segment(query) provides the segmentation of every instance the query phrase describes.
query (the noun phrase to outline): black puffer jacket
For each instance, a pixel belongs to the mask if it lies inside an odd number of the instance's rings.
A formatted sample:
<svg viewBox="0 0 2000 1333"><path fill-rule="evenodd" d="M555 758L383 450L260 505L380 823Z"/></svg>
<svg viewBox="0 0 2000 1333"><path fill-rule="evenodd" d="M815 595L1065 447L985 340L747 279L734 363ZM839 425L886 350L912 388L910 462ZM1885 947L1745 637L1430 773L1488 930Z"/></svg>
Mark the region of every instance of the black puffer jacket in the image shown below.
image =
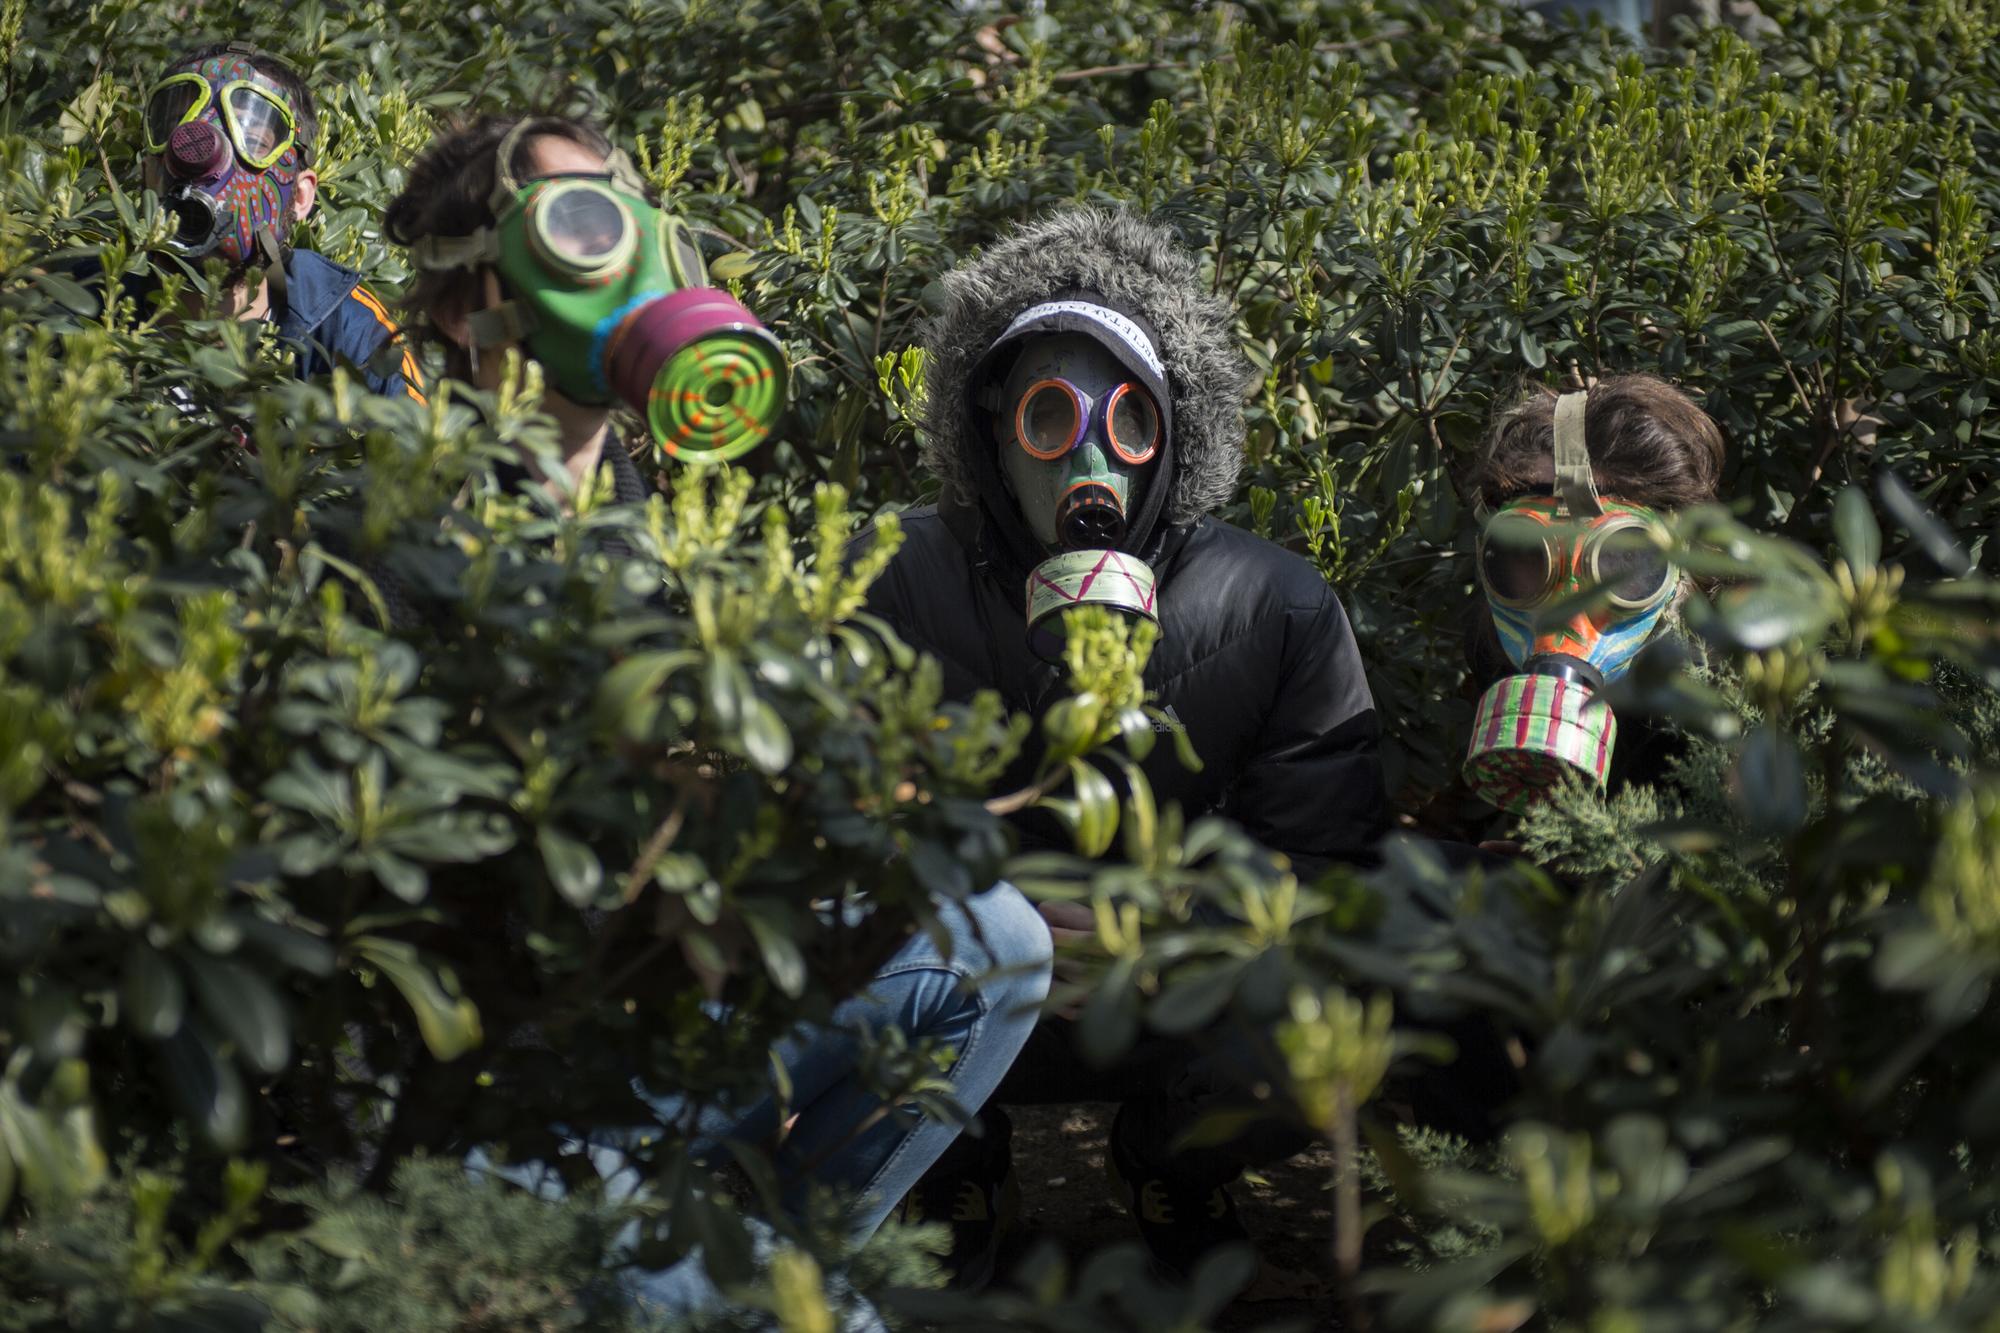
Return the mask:
<svg viewBox="0 0 2000 1333"><path fill-rule="evenodd" d="M1062 692L1061 672L1030 652L1025 625L1025 583L1037 551L1001 481L990 424L971 400L967 372L1017 312L1056 293L1094 292L1144 316L1157 331L1171 389L1174 432L1148 488L1165 500L1122 544L1157 572L1162 635L1145 674L1155 702L1185 727L1205 766L1197 773L1181 768L1171 744L1156 745L1144 768L1158 798L1178 802L1188 817L1223 812L1310 876L1330 861L1366 861L1382 831L1386 813L1375 710L1345 611L1310 562L1206 515L1232 494L1241 458L1243 398L1249 379L1226 306L1207 295L1195 266L1164 229L1123 213L1076 208L1025 228L944 279L945 305L926 333L929 405L924 461L943 478L940 505L903 514L905 544L871 592L870 607L914 646L941 661L947 695L962 701L984 687L997 690L1011 708L1037 715Z"/></svg>

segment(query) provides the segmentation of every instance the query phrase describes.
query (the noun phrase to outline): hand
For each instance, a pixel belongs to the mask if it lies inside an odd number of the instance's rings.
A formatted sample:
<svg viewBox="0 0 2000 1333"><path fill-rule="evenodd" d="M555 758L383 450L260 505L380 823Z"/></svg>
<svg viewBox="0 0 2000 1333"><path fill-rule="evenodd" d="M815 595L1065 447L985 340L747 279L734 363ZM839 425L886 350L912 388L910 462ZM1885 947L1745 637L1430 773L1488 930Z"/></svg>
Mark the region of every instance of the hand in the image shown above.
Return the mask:
<svg viewBox="0 0 2000 1333"><path fill-rule="evenodd" d="M1075 902L1046 902L1037 904L1038 911L1060 943L1062 935L1082 932L1094 935L1096 926L1095 913L1089 905Z"/></svg>
<svg viewBox="0 0 2000 1333"><path fill-rule="evenodd" d="M1094 949L1096 942L1095 915L1091 907L1080 903L1053 902L1038 904L1038 910L1048 926L1057 955L1054 964L1054 979L1057 985L1088 982L1091 968L1081 960L1069 955L1079 950ZM1086 992L1066 1003L1050 1007L1047 1012L1055 1016L1073 1020L1078 1017Z"/></svg>

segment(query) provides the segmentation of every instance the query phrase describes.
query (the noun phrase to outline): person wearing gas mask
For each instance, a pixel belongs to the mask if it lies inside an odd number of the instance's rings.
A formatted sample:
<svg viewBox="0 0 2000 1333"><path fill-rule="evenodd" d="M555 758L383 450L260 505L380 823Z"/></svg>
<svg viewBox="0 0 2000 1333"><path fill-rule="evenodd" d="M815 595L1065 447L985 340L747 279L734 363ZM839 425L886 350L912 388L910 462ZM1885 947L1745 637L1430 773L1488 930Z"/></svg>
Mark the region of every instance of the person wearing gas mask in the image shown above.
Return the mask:
<svg viewBox="0 0 2000 1333"><path fill-rule="evenodd" d="M1366 861L1384 828L1386 806L1375 708L1342 604L1309 562L1211 516L1236 488L1245 430L1243 403L1252 381L1228 305L1210 295L1195 263L1165 227L1126 212L1075 207L1022 228L942 278L942 306L925 331L927 402L922 459L941 484L937 505L903 513L904 544L871 592L869 607L914 647L939 661L948 698L995 689L1011 709L1034 716L1063 695L1059 629L1067 608L1091 604L1158 623L1159 639L1144 676L1157 704L1186 730L1203 767L1183 768L1170 745L1155 746L1144 765L1153 792L1188 815L1227 814L1309 879L1331 864ZM1286 1157L1305 1141L1294 1129L1268 1117L1230 1143L1180 1151L1176 1140L1209 1110L1250 1106L1257 1077L1211 1033L1192 1040L1149 1039L1110 1070L1091 1069L1075 1049L1073 1024L1053 1016L1042 1023L996 1102L1118 1101L1110 1158L1142 1235L1160 1267L1182 1274L1212 1245L1245 1237L1226 1186L1251 1162ZM952 1266L963 1283L990 1274L1013 1195L1007 1118L989 1112L983 1137L962 1139L908 1202L911 1214L953 1224ZM1071 905L1043 907L1059 939L1088 940L1090 914ZM1010 779L1033 771L1030 753Z"/></svg>
<svg viewBox="0 0 2000 1333"><path fill-rule="evenodd" d="M443 134L409 170L407 187L385 212L385 233L408 248L417 275L406 295L414 328L442 345L449 379L498 388L514 351L539 364L546 384L541 409L555 419L563 473L538 478L569 494L591 479L607 478L616 503L644 501L649 492L610 420L616 406L630 407L646 421L652 447L667 460L736 458L766 438L786 403L787 367L780 344L745 306L708 283L703 260L683 222L657 205L625 156L594 126L568 118L489 116ZM790 1120L777 1165L787 1207L800 1211L816 1186L845 1196L852 1236L868 1236L959 1130L941 1119L885 1110L860 1071L855 1029L892 1027L956 1053L945 1073L961 1105L982 1105L1025 1041L1052 975L1049 930L1018 890L1002 885L937 910L943 938L917 932L896 951L866 990L839 1005L828 1020L774 1048L788 1080ZM653 1137L683 1117L674 1089L653 1087L639 1069L634 1086L659 1115L659 1125L576 1132L614 1191L629 1192L636 1177L623 1151L632 1137ZM692 1256L666 1270L631 1274L634 1295L648 1307L681 1314L714 1307L723 1300ZM767 1098L703 1120L704 1138L767 1144L781 1136L777 1104ZM555 1176L532 1164L501 1169L506 1178L548 1192Z"/></svg>
<svg viewBox="0 0 2000 1333"><path fill-rule="evenodd" d="M1643 729L1621 741L1618 722L1599 693L1627 670L1637 652L1670 620L1683 580L1666 558L1662 518L1674 510L1715 499L1725 454L1721 429L1689 396L1654 375L1634 374L1609 378L1572 393L1539 388L1497 419L1474 478L1480 521L1476 564L1485 602L1467 646L1474 681L1483 687L1463 769L1470 788L1492 805L1518 814L1571 774L1600 787L1659 776L1672 737ZM1574 599L1591 587L1601 594L1578 605Z"/></svg>
<svg viewBox="0 0 2000 1333"><path fill-rule="evenodd" d="M220 259L228 269L216 312L245 321L270 320L282 338L297 350L297 370L302 379L324 375L339 363L352 366L373 391L423 400L421 377L412 351L398 340L396 323L355 272L312 251L291 247L289 234L314 208L318 179L312 165L319 124L310 92L294 68L246 42L202 46L173 61L145 97L143 179L176 220L169 251L194 265Z"/></svg>
<svg viewBox="0 0 2000 1333"><path fill-rule="evenodd" d="M486 116L439 139L410 170L405 188L384 213L384 234L407 247L416 272L404 299L420 326L444 348L447 376L488 390L501 384L507 349L517 347L541 366L549 389L542 406L556 421L572 484L605 467L620 501L640 500L648 492L624 447L608 447L611 408L626 405L647 423L654 446L665 459L733 459L761 444L785 408L789 377L780 346L754 315L725 291L709 286L702 258L683 222L657 208L628 159L596 127L566 118Z"/></svg>

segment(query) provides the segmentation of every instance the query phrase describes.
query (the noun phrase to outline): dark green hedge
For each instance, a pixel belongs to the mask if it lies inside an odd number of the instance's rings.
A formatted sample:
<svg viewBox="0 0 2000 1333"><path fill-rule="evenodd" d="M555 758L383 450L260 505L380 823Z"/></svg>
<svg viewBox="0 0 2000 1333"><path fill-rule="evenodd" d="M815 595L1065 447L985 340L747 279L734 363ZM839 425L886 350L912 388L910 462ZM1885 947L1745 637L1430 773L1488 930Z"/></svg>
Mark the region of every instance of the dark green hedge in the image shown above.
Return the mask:
<svg viewBox="0 0 2000 1333"><path fill-rule="evenodd" d="M1095 864L1039 857L1007 871L1037 894L1122 898L1087 1021L1112 1046L1141 1020L1188 1027L1226 1010L1280 1025L1301 1107L1336 1145L1343 1206L1366 1179L1411 1241L1342 1282L1350 1318L1425 1329L1991 1328L1995 1319L1990 978L2000 965L1999 590L1980 573L1996 492L1993 213L2000 12L1970 0L1768 6L1778 32L1651 52L1495 5L1051 2L1025 17L987 7L815 0L252 6L0 5L0 1323L8 1327L391 1327L612 1327L594 1275L623 1214L586 1197L560 1210L470 1184L424 1154L468 1132L524 1154L548 1151L552 1124L629 1117L633 1071L702 1095L762 1079L767 1041L847 994L931 899L991 882L1012 849L989 788L1033 720L939 702L936 676L852 614L868 570L833 572L854 522L924 498L914 462L915 329L934 275L1016 218L1069 199L1123 200L1172 220L1235 302L1263 383L1250 404L1250 484L1229 517L1311 555L1351 608L1386 723L1398 807L1437 832L1471 828L1451 784L1470 715L1458 638L1474 601L1464 471L1485 420L1521 383L1646 368L1686 383L1730 433L1729 508L1682 516L1679 559L1712 586L1618 696L1620 712L1664 714L1690 736L1671 780L1612 799L1571 790L1518 830L1538 869L1464 885L1412 850L1369 879L1301 886L1223 826L1155 812L1088 776L1049 787ZM79 261L136 274L164 224L136 183L137 108L149 75L182 43L246 35L310 68L326 127L321 208L300 238L394 290L406 272L377 229L379 210L442 118L464 110L552 104L604 117L795 356L799 405L782 439L727 477L668 476L650 509L558 511L506 486L495 465L549 438L529 401L473 412L294 383L252 332L99 299L67 275ZM1513 1030L1525 1085L1498 1150L1470 1155L1405 1128L1374 1092L1441 1052L1409 1035L1475 1011ZM738 1217L665 1143L643 1232L649 1261L699 1243L788 1327L826 1328L820 1276L844 1256L809 1227L753 1266ZM939 1320L1157 1328L1170 1310L1117 1260ZM1050 764L1124 744L1131 658L1079 674ZM861 887L883 907L867 929L816 929L807 903ZM925 1052L886 1048L880 1077L928 1100ZM856 1262L862 1287L916 1280L899 1248ZM1357 1226L1329 1240L1329 1265L1359 1265ZM174 384L215 409L189 418L163 396ZM1194 927L1203 899L1250 924ZM737 1006L727 1028L700 1014L712 994Z"/></svg>

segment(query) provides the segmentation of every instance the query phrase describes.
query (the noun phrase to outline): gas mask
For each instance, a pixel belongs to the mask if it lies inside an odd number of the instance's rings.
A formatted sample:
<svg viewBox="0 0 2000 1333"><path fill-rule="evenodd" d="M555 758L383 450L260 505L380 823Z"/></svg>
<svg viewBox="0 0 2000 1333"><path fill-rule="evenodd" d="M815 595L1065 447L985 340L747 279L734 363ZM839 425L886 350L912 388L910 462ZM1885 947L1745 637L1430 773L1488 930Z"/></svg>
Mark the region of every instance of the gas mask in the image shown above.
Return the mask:
<svg viewBox="0 0 2000 1333"><path fill-rule="evenodd" d="M1656 629L1678 586L1678 576L1665 557L1664 525L1653 510L1597 496L1584 434L1586 392L1559 397L1554 413L1555 494L1515 499L1483 519L1477 550L1478 571L1500 643L1520 673L1497 681L1480 699L1466 762L1468 782L1489 803L1519 813L1568 772L1582 772L1601 787L1605 783L1616 737L1615 718L1595 693L1625 672L1633 657ZM1549 617L1546 610L1592 588L1601 590L1592 610L1572 607L1562 617Z"/></svg>
<svg viewBox="0 0 2000 1333"><path fill-rule="evenodd" d="M413 261L425 269L495 269L509 298L468 318L474 348L521 342L542 366L551 384L572 401L590 406L623 402L644 416L659 448L670 458L727 461L747 453L767 437L787 403L788 368L779 344L750 311L727 292L709 285L701 257L682 223L654 208L624 153L613 153L603 173L559 174L517 181L509 167L523 138L546 127L525 119L499 144L490 210L496 222L465 237L423 237L410 246Z"/></svg>
<svg viewBox="0 0 2000 1333"><path fill-rule="evenodd" d="M310 162L310 146L299 138L294 110L278 84L256 71L253 47L234 42L229 50L161 80L147 96L144 120L146 154L158 161L164 178L162 199L178 220L173 247L191 258L216 254L241 269L260 257L282 279L282 238L290 229L297 178Z"/></svg>
<svg viewBox="0 0 2000 1333"><path fill-rule="evenodd" d="M990 395L1003 474L1027 528L1050 554L1030 574L1027 588L1029 639L1039 656L1060 656L1064 614L1078 605L1103 605L1133 616L1157 620L1154 573L1140 558L1117 549L1147 488L1164 441L1166 425L1157 392L1097 337L1075 332L1052 332L1027 338L996 394ZM1144 353L1157 359L1145 334L1130 326ZM1164 386L1163 372L1153 382Z"/></svg>

